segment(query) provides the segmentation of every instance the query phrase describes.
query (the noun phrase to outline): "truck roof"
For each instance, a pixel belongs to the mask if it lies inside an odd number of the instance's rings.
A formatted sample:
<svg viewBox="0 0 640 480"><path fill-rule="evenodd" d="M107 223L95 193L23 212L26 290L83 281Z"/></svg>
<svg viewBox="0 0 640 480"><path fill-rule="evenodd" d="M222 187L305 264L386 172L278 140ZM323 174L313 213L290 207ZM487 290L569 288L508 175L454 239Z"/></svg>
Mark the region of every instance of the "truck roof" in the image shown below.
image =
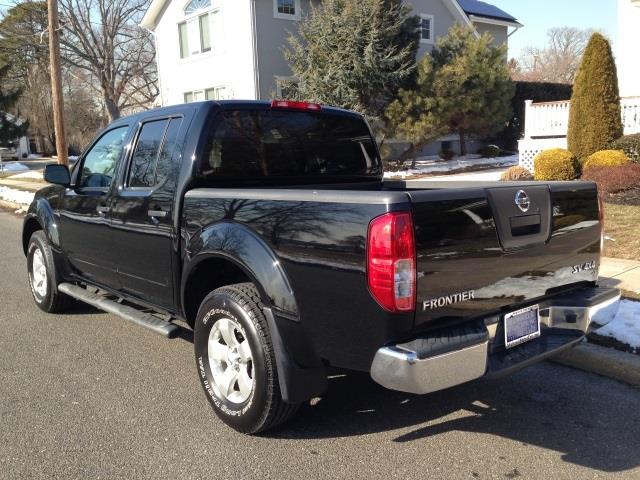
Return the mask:
<svg viewBox="0 0 640 480"><path fill-rule="evenodd" d="M127 123L136 122L145 118L183 112L186 108L197 110L208 108L218 107L224 109L271 108L272 101L240 100L209 100L207 101L195 102L184 104L180 104L157 108L143 111L120 118L114 121L110 126L116 126L121 123ZM329 106L322 104L322 111L329 112L333 114L339 114L359 117L362 118L362 115L356 112L336 107Z"/></svg>

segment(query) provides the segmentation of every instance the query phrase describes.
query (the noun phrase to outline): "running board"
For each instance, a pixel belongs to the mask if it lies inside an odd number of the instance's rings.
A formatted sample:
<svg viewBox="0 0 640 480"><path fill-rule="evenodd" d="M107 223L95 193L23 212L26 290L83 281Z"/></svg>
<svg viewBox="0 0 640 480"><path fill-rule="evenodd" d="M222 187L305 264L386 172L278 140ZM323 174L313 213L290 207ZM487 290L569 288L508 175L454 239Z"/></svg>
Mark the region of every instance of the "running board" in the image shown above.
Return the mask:
<svg viewBox="0 0 640 480"><path fill-rule="evenodd" d="M62 283L58 286L58 290L74 298L91 305L101 310L117 315L126 320L170 338L176 335L180 327L165 320L156 317L148 313L142 312L132 307L118 303L103 296L89 291L78 286L68 283Z"/></svg>

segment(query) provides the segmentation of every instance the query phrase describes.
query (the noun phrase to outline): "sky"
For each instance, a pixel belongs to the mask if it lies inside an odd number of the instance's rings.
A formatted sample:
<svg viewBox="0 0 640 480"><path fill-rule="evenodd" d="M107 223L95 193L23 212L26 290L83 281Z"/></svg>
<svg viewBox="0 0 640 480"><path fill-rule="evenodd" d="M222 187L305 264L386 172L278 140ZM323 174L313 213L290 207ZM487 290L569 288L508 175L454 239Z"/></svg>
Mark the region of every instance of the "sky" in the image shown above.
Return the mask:
<svg viewBox="0 0 640 480"><path fill-rule="evenodd" d="M524 26L509 37L509 56L518 58L522 49L529 46L544 47L546 42L546 31L551 27L570 26L583 29L590 28L601 31L608 36L615 46L615 42L617 30L617 0L486 0L487 2L500 8L518 19Z"/></svg>

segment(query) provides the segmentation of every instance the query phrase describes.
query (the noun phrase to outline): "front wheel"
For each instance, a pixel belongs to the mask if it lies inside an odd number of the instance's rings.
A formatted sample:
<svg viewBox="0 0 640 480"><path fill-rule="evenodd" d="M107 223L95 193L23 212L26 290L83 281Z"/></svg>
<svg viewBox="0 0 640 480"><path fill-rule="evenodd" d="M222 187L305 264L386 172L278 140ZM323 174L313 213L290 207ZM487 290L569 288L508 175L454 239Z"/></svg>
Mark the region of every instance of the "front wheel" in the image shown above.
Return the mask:
<svg viewBox="0 0 640 480"><path fill-rule="evenodd" d="M57 290L57 278L52 251L47 239L43 231L37 231L31 236L27 252L27 262L29 281L31 292L35 302L40 309L49 313L55 313L60 312L66 309L73 300Z"/></svg>
<svg viewBox="0 0 640 480"><path fill-rule="evenodd" d="M288 404L283 401L280 391L273 347L257 289L249 282L220 288L209 294L201 304L196 320L194 339L196 362L201 383L208 399L218 417L231 427L240 432L252 434L267 430L285 421L296 412L298 405Z"/></svg>

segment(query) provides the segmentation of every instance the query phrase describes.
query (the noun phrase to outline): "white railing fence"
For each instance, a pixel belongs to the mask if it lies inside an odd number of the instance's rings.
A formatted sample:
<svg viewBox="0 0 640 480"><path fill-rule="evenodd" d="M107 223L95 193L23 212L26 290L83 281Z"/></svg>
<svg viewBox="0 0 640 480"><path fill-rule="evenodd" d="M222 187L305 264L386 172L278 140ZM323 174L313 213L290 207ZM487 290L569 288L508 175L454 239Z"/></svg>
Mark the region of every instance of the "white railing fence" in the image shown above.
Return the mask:
<svg viewBox="0 0 640 480"><path fill-rule="evenodd" d="M534 102L528 99L525 103L525 124L524 139L545 139L566 137L567 132L570 104L570 100L562 101L532 103ZM624 134L640 133L640 97L626 97L621 99L621 108L622 122L624 129Z"/></svg>
<svg viewBox="0 0 640 480"><path fill-rule="evenodd" d="M570 101L541 102L535 103L531 100L525 100L525 125L524 138L533 138L540 137L544 138L566 136L569 115Z"/></svg>
<svg viewBox="0 0 640 480"><path fill-rule="evenodd" d="M533 172L533 160L538 153L549 148L568 148L566 139L570 105L570 101L543 102L535 103L528 99L525 103L525 123L524 138L518 142L519 164ZM640 133L640 97L626 97L621 99L621 112L624 134Z"/></svg>

